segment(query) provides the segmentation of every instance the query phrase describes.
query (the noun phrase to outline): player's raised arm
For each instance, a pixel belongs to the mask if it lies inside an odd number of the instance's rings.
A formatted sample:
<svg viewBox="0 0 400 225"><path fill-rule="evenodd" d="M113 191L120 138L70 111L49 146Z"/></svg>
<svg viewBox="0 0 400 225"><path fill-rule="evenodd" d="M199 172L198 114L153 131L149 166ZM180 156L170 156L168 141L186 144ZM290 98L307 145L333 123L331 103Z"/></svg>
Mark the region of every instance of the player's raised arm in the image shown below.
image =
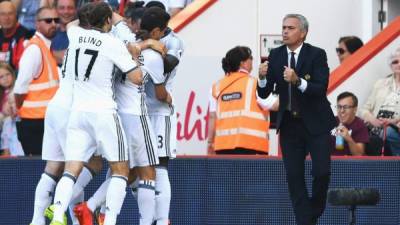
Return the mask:
<svg viewBox="0 0 400 225"><path fill-rule="evenodd" d="M133 70L128 72L127 74L127 78L133 83L137 85L141 85L143 81L143 75L142 70L138 67L137 67Z"/></svg>

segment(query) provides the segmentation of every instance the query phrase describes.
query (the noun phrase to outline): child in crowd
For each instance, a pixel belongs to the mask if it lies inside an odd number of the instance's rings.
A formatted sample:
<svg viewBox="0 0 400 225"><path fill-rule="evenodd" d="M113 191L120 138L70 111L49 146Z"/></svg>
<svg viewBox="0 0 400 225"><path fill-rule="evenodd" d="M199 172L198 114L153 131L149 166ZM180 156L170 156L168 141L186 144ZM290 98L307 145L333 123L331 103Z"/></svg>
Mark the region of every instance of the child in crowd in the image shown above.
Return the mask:
<svg viewBox="0 0 400 225"><path fill-rule="evenodd" d="M1 131L1 145L2 155L23 156L24 154L22 147L19 141L17 136L16 125L16 107L15 102L12 91L16 77L14 71L10 65L6 63L0 63L0 117L2 130Z"/></svg>

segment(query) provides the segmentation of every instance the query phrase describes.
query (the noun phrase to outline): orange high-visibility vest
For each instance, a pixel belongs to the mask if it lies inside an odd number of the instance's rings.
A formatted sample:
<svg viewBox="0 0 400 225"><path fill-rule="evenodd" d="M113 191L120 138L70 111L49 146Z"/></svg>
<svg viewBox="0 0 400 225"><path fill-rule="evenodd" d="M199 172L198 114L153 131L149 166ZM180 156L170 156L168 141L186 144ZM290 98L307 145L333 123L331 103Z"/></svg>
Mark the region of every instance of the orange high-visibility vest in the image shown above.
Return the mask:
<svg viewBox="0 0 400 225"><path fill-rule="evenodd" d="M45 112L48 104L56 92L58 88L59 84L59 79L56 61L53 56L49 49L41 38L36 35L30 39L28 45L34 44L38 46L40 49L42 57L42 68L38 77L33 79L29 85L27 94L21 107L19 110L19 115L21 118L34 119L43 119L45 116Z"/></svg>
<svg viewBox="0 0 400 225"><path fill-rule="evenodd" d="M268 153L269 147L269 112L261 109L258 105L256 99L257 80L246 73L240 72L236 72L228 75L213 85L212 92L213 97L217 100L214 146L215 151L226 149L242 148L264 152Z"/></svg>

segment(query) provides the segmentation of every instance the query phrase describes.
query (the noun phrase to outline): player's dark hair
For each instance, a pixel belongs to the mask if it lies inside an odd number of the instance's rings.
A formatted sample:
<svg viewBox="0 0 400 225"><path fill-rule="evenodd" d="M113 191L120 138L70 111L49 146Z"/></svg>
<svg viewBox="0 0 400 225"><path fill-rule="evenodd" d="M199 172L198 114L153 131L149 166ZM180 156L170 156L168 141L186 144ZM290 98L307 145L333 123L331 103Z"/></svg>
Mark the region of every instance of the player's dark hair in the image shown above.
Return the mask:
<svg viewBox="0 0 400 225"><path fill-rule="evenodd" d="M145 4L146 8L157 7L163 9L165 11L166 9L164 4L159 1L152 1L148 2L146 5Z"/></svg>
<svg viewBox="0 0 400 225"><path fill-rule="evenodd" d="M225 73L229 73L238 71L240 67L240 63L249 59L252 57L252 53L251 49L245 46L236 46L228 51L225 56L222 60L222 67Z"/></svg>
<svg viewBox="0 0 400 225"><path fill-rule="evenodd" d="M125 10L137 8L144 8L144 6L145 2L143 1L136 1L134 2L128 2L125 8Z"/></svg>
<svg viewBox="0 0 400 225"><path fill-rule="evenodd" d="M141 7L143 8L138 7L140 8L127 8L124 15L125 15L125 18L130 19L135 22L137 22L142 18L144 13L146 9L146 8Z"/></svg>
<svg viewBox="0 0 400 225"><path fill-rule="evenodd" d="M162 9L157 7L152 7L147 9L146 9L143 15L140 26L140 30L137 34L137 38L144 40L149 39L150 35L150 33L153 29L158 28L163 31L167 26L168 22L170 18L169 14Z"/></svg>
<svg viewBox="0 0 400 225"><path fill-rule="evenodd" d="M94 7L92 3L87 3L79 8L77 14L79 21L79 26L86 28L89 28L91 26L88 18L91 12L92 9L93 11L93 7Z"/></svg>
<svg viewBox="0 0 400 225"><path fill-rule="evenodd" d="M101 29L106 24L107 20L112 18L112 11L110 7L107 3L103 2L97 2L95 3L91 3L93 4L93 8L90 12L88 16L88 20L91 26L97 28Z"/></svg>

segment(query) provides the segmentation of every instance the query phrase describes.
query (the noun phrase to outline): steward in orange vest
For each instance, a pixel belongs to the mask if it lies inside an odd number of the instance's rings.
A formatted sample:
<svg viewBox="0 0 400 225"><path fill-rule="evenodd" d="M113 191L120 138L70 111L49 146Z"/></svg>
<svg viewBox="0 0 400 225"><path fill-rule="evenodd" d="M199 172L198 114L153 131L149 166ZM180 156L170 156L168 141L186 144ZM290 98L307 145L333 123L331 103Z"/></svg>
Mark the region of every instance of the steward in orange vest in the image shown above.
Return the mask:
<svg viewBox="0 0 400 225"><path fill-rule="evenodd" d="M221 80L214 84L212 90L212 96L217 100L217 104L215 126L214 149L216 152L225 150L240 149L251 150L262 153L268 153L269 147L269 141L268 134L269 128L268 111L263 111L258 105L256 99L257 80L244 72L235 72L226 76Z"/></svg>
<svg viewBox="0 0 400 225"><path fill-rule="evenodd" d="M26 155L41 155L44 129L44 121L46 109L49 102L55 94L58 88L59 78L57 66L56 62L50 50L51 40L54 37L59 19L57 12L54 8L47 7L43 7L37 10L36 21L36 32L33 38L29 40L28 44L21 57L19 65L19 72L14 87L14 94L20 120L16 122L18 138Z"/></svg>
<svg viewBox="0 0 400 225"><path fill-rule="evenodd" d="M21 118L38 119L44 119L47 106L49 102L55 94L58 88L59 84L59 79L57 65L55 60L49 48L48 49L43 40L36 35L30 39L27 47L33 44L37 45L40 49L42 57L42 68L40 74L37 78L32 80L28 87L28 91L24 100L22 106L19 110L18 113Z"/></svg>

